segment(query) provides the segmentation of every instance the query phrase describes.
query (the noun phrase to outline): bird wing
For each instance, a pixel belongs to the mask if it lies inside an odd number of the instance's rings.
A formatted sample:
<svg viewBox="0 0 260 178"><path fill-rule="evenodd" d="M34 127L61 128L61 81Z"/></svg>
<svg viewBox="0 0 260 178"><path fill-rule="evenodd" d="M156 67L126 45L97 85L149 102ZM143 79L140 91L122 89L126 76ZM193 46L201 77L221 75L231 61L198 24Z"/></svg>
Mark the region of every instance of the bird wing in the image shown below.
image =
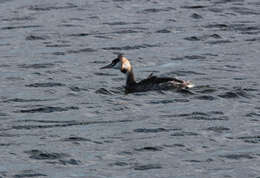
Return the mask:
<svg viewBox="0 0 260 178"><path fill-rule="evenodd" d="M151 83L156 84L154 83L158 84L172 81L182 84L180 83L185 83L183 82L185 81L174 78L170 77L162 77L152 76L152 74L151 74L148 76L149 77L139 82L141 84L149 84L149 83L153 84Z"/></svg>

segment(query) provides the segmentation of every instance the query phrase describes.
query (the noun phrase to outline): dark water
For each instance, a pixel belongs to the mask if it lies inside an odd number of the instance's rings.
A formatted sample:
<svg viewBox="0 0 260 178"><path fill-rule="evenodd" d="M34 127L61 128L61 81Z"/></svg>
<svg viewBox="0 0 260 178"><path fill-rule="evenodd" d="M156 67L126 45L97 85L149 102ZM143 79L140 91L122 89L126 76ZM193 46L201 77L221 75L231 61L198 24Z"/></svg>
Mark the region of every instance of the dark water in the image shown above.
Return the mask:
<svg viewBox="0 0 260 178"><path fill-rule="evenodd" d="M260 4L258 0L196 0L191 1L153 0L104 0L80 1L0 0L0 85L0 177L90 177L94 178L113 177L153 177L162 178L225 177L240 178L260 176L260 67ZM125 95L123 90L124 76L118 71L100 71L99 68L114 59L116 51L124 53L134 65L137 79L145 78L151 72L163 76L177 76L182 79L194 81L196 87L189 93L181 93L173 91L148 92Z"/></svg>

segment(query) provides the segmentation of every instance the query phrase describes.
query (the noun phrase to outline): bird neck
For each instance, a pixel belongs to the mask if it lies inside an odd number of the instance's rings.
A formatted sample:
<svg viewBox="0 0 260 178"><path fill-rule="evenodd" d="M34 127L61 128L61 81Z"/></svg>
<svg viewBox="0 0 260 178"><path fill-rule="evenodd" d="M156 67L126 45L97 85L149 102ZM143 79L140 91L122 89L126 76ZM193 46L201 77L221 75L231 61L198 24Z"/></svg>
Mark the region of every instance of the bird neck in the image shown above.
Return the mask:
<svg viewBox="0 0 260 178"><path fill-rule="evenodd" d="M131 67L130 72L129 70L126 74L126 87L128 87L134 84L136 84L135 78L134 75L133 70Z"/></svg>

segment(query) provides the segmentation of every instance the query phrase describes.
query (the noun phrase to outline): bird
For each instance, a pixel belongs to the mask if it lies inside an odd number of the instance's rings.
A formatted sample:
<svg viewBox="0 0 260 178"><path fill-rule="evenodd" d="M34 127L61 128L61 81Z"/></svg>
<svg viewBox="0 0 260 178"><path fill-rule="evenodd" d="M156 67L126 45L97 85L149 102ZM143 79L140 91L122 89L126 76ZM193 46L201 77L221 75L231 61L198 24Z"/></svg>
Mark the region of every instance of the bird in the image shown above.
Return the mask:
<svg viewBox="0 0 260 178"><path fill-rule="evenodd" d="M119 55L109 64L100 68L101 69L115 69L119 70L124 74L126 75L126 86L125 84L126 93L139 92L143 92L153 90L160 90L181 89L188 89L193 87L194 86L190 81L186 81L171 77L160 77L154 76L152 72L147 78L142 80L138 82L136 82L133 70L133 67L128 59L121 54L117 54Z"/></svg>

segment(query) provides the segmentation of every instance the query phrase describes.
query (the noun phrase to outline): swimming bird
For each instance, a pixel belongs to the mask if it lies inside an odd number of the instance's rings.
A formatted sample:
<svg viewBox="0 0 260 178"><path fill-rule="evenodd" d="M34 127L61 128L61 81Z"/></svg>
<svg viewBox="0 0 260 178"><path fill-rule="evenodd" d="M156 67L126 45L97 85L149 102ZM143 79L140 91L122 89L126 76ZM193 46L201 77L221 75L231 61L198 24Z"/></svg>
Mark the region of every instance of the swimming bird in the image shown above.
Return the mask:
<svg viewBox="0 0 260 178"><path fill-rule="evenodd" d="M101 69L115 69L119 70L126 75L126 84L125 88L127 93L134 92L142 92L152 90L159 90L180 89L187 89L193 87L193 85L191 82L182 80L176 78L168 77L159 77L155 76L151 73L146 79L139 81L141 82L136 82L134 75L133 68L128 59L121 54L119 54L111 63L105 66L100 68Z"/></svg>

